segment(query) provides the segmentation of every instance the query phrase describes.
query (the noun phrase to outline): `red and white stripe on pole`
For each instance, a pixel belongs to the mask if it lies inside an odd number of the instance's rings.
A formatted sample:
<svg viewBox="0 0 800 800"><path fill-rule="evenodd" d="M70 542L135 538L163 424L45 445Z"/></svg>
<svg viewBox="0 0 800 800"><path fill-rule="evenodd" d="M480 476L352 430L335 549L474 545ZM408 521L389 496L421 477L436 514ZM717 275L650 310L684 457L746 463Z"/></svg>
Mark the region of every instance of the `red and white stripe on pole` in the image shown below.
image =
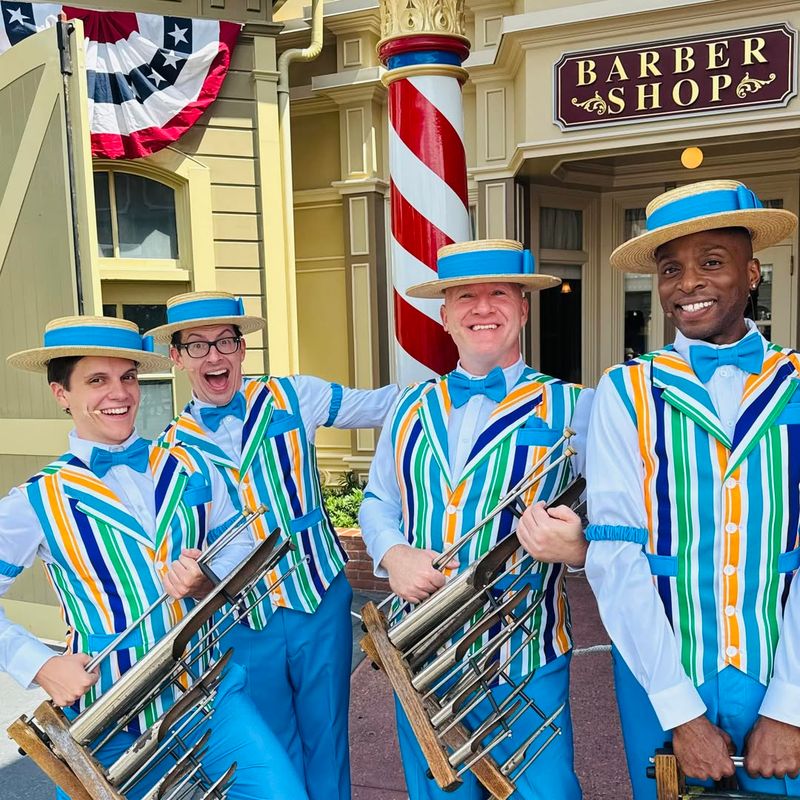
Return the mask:
<svg viewBox="0 0 800 800"><path fill-rule="evenodd" d="M389 132L389 162L391 181L391 250L395 337L395 377L401 385L449 372L456 365L457 353L452 340L441 326L438 301L409 298L405 292L409 286L436 278L436 251L443 245L470 239L462 94L461 87L467 73L460 65L469 53L468 41L459 36L421 34L403 36L384 41L379 50L381 59L388 68L384 81L388 84Z"/></svg>

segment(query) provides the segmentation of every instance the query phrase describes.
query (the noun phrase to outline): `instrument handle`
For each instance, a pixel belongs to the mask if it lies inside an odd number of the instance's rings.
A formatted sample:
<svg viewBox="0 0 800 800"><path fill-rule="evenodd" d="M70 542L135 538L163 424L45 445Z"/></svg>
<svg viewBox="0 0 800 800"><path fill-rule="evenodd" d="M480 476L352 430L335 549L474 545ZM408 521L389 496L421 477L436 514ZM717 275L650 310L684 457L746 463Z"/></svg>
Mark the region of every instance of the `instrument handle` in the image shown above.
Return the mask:
<svg viewBox="0 0 800 800"><path fill-rule="evenodd" d="M205 549L197 561L201 568L205 565L254 521L266 512L266 506L262 505L255 510L245 509L231 523L215 542ZM118 634L106 647L86 664L85 671L90 672L98 667L119 645L134 630L151 614L162 604L171 597L167 592L163 592L146 610L123 631Z"/></svg>

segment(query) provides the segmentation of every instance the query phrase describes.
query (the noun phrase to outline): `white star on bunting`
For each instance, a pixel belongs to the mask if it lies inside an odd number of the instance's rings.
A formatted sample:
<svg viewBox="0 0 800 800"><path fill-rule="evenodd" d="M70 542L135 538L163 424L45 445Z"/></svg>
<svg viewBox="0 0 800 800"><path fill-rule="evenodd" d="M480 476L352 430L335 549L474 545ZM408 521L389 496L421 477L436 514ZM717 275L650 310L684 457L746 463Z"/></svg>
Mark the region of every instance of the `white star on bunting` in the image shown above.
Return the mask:
<svg viewBox="0 0 800 800"><path fill-rule="evenodd" d="M177 22L174 30L168 34L174 38L174 44L176 45L180 42L189 43L185 35L188 31L188 27L182 29L178 27Z"/></svg>
<svg viewBox="0 0 800 800"><path fill-rule="evenodd" d="M16 22L20 24L24 24L26 17L22 12L20 7L15 10L9 8L8 11L10 16L9 19L9 24Z"/></svg>
<svg viewBox="0 0 800 800"><path fill-rule="evenodd" d="M164 51L164 60L167 65L173 68L177 68L178 61L184 60L183 58L175 53L175 51Z"/></svg>

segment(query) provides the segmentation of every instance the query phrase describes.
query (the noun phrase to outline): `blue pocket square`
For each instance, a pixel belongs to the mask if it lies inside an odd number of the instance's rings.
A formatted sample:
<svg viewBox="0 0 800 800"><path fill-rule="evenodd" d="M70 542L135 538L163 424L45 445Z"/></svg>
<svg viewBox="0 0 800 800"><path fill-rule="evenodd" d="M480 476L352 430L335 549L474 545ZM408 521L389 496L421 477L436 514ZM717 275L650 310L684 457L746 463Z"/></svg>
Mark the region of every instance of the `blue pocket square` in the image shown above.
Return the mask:
<svg viewBox="0 0 800 800"><path fill-rule="evenodd" d="M532 415L526 422L524 426L518 432L516 443L519 446L553 446L561 437L561 431L555 430L547 425L541 418Z"/></svg>
<svg viewBox="0 0 800 800"><path fill-rule="evenodd" d="M800 397L797 401L793 398L782 410L776 419L774 425L787 425L800 424Z"/></svg>
<svg viewBox="0 0 800 800"><path fill-rule="evenodd" d="M650 568L651 574L655 576L676 577L678 573L678 560L677 556L661 555L649 553L645 553Z"/></svg>
<svg viewBox="0 0 800 800"><path fill-rule="evenodd" d="M189 478L183 494L183 499L186 504L192 506L198 506L206 503L212 501L212 490L210 484L207 483L205 477L200 473L193 473Z"/></svg>
<svg viewBox="0 0 800 800"><path fill-rule="evenodd" d="M800 548L796 548L796 549L786 552L780 554L778 558L778 571L781 573L787 573L796 571L800 566Z"/></svg>
<svg viewBox="0 0 800 800"><path fill-rule="evenodd" d="M293 429L299 428L301 423L299 415L295 415L281 409L277 409L273 411L266 433L266 437L271 437L281 435Z"/></svg>

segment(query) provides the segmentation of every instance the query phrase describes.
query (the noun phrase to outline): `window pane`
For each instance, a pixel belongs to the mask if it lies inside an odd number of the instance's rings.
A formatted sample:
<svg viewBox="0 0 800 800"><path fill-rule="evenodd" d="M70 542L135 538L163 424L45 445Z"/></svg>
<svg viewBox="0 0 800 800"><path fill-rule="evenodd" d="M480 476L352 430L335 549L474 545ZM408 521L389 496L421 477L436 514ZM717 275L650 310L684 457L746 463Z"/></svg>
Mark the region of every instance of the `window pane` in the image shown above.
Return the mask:
<svg viewBox="0 0 800 800"><path fill-rule="evenodd" d="M653 276L649 274L637 274L627 273L624 278L625 305L624 324L624 360L628 360L647 352L651 349L651 313Z"/></svg>
<svg viewBox="0 0 800 800"><path fill-rule="evenodd" d="M113 245L112 226L109 187L109 172L94 172L93 176L99 256L104 257L113 257L114 253Z"/></svg>
<svg viewBox="0 0 800 800"><path fill-rule="evenodd" d="M141 401L136 421L137 430L140 435L148 439L156 438L164 429L174 416L172 393L172 382L168 380L145 380L140 382L141 392Z"/></svg>
<svg viewBox="0 0 800 800"><path fill-rule="evenodd" d="M116 304L103 304L102 308L103 310L103 316L110 317L117 317L117 308Z"/></svg>
<svg viewBox="0 0 800 800"><path fill-rule="evenodd" d="M544 249L573 250L583 250L582 210L540 207L540 247Z"/></svg>
<svg viewBox="0 0 800 800"><path fill-rule="evenodd" d="M137 324L141 334L155 327L166 324L167 320L166 315L166 305L158 304L125 304L123 307L123 318ZM168 355L170 347L166 344L161 344L155 343L155 351L164 355Z"/></svg>
<svg viewBox="0 0 800 800"><path fill-rule="evenodd" d="M117 171L114 175L116 208L119 242L119 256L131 258L157 258L178 259L178 254L174 191L169 187L156 181Z"/></svg>
<svg viewBox="0 0 800 800"><path fill-rule="evenodd" d="M784 202L782 198L778 198L776 199L772 199L764 200L762 204L764 208L777 209L784 209Z"/></svg>
<svg viewBox="0 0 800 800"><path fill-rule="evenodd" d="M645 224L646 216L644 208L631 208L625 210L625 228L624 239L626 241L645 232Z"/></svg>

